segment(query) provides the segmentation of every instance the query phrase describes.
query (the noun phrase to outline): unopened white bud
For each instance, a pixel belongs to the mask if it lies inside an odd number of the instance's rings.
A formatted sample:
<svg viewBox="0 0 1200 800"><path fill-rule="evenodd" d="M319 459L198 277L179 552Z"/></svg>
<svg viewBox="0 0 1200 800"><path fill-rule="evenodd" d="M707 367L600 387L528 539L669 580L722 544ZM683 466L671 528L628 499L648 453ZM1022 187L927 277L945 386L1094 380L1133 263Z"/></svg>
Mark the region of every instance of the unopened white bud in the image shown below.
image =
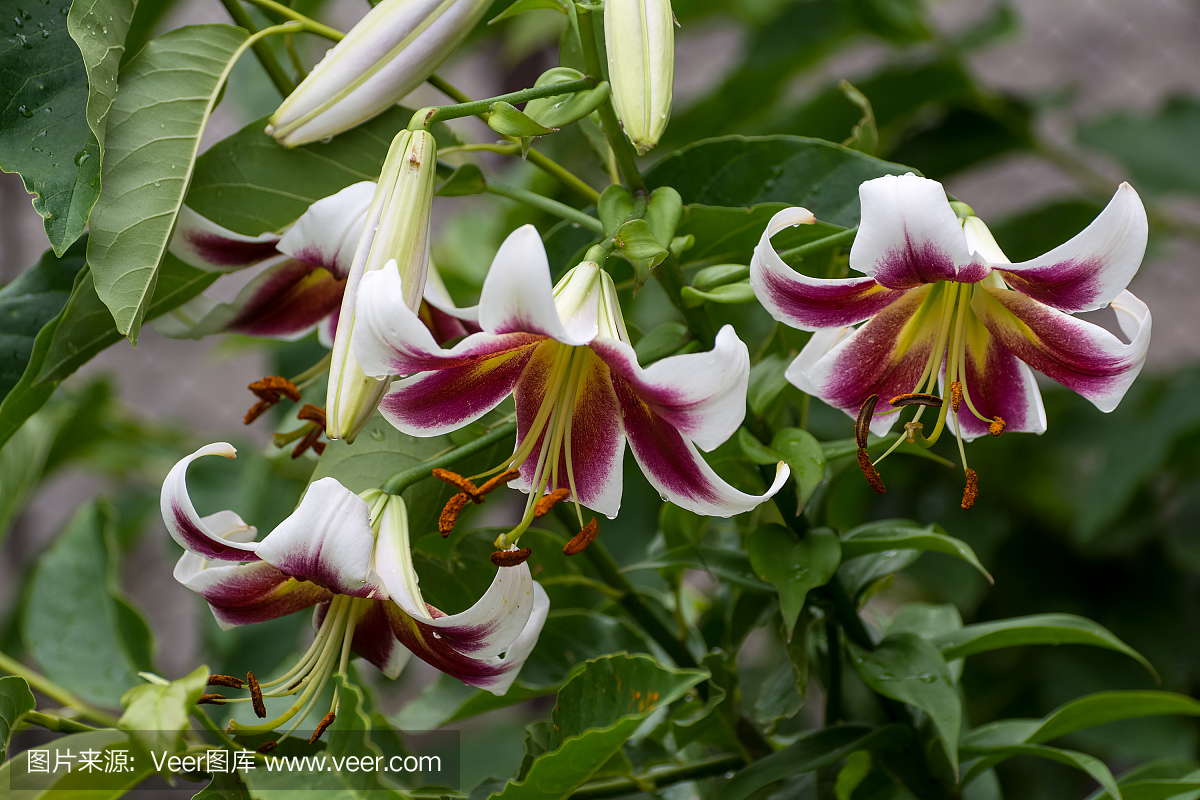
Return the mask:
<svg viewBox="0 0 1200 800"><path fill-rule="evenodd" d="M641 155L657 145L669 119L672 99L674 62L674 17L669 0L605 0L604 23L609 76L614 105L625 132Z"/></svg>

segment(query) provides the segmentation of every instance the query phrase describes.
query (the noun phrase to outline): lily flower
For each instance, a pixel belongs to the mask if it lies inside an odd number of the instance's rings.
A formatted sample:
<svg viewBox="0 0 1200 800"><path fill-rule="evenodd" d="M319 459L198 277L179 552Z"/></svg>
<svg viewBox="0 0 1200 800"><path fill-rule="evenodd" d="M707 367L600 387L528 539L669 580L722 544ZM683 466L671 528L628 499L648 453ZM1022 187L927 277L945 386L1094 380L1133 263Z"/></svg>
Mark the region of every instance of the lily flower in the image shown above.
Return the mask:
<svg viewBox="0 0 1200 800"><path fill-rule="evenodd" d="M294 719L288 735L311 713L331 675L345 672L351 653L365 659L394 679L412 654L464 682L502 696L535 645L548 611L548 598L525 565L500 568L490 588L476 604L460 614L448 615L423 601L412 562L406 509L402 498L372 489L358 496L330 477L312 483L295 511L259 542L254 528L229 509L200 518L187 492L186 471L191 462L207 454L235 458L235 448L223 442L205 446L177 463L166 477L161 494L161 512L169 533L186 551L175 567L174 578L205 598L222 629L266 621L316 606L317 633L310 648L291 669L277 679L261 683L249 676L251 698L218 699L223 702L253 702L259 718L266 716L263 698L298 696L292 706L276 718L257 726L235 725L237 732L263 732L279 728ZM331 722L337 708L337 698L316 736ZM230 678L225 685L238 686L242 681Z"/></svg>
<svg viewBox="0 0 1200 800"><path fill-rule="evenodd" d="M287 148L325 139L359 125L391 107L429 78L456 49L490 6L492 0L383 0L366 14L339 43L332 48L274 113L265 131Z"/></svg>
<svg viewBox="0 0 1200 800"><path fill-rule="evenodd" d="M535 227L526 224L508 236L496 255L482 289L478 320L482 330L444 351L404 301L405 279L392 267L362 276L352 345L361 366L370 376L401 375L380 404L380 411L397 429L415 436L432 436L456 430L482 417L511 394L516 400L517 441L513 455L485 475L520 470L515 484L530 495L521 524L496 541L501 548L512 545L544 506L538 499L573 497L582 524L581 504L612 518L618 513L622 491L621 468L626 441L651 484L669 501L702 514L726 517L752 509L779 489L789 472L781 463L774 484L765 495L745 494L721 480L696 449L710 450L726 440L743 421L749 370L748 350L728 325L719 332L712 352L672 356L643 369L638 362L626 331L613 282L597 263L587 260L572 269L552 288L547 256Z"/></svg>
<svg viewBox="0 0 1200 800"><path fill-rule="evenodd" d="M205 271L226 273L207 291L151 323L158 331L172 338L200 338L217 333L231 333L285 340L301 339L316 328L325 347L332 347L338 315L353 259L376 184L370 181L357 183L312 204L283 234L268 232L252 238L221 227L184 205L168 250L186 264ZM457 309L431 263L421 314L441 342L479 329L474 323L475 309Z"/></svg>
<svg viewBox="0 0 1200 800"><path fill-rule="evenodd" d="M1146 305L1125 289L1145 255L1148 226L1144 207L1132 186L1122 184L1108 205L1086 229L1067 242L1032 260L1010 264L983 222L974 216L959 220L939 183L910 174L873 179L860 186L861 224L850 253L850 268L866 276L841 279L810 278L789 269L772 246L770 237L786 227L814 222L812 213L800 208L785 209L773 217L755 251L750 278L759 300L778 321L815 334L786 372L787 379L804 391L859 419L860 464L877 492L884 488L865 452L867 430L880 436L888 432L906 405L918 405L915 417L905 425L907 440L931 445L949 422L956 436L967 479L963 508L974 502L978 478L967 466L962 441L1006 430L1039 433L1046 429L1045 412L1032 370L1037 370L1088 399L1103 412L1114 410L1145 363L1152 319ZM1072 314L1111 306L1126 340ZM940 409L933 432L925 438L920 418L927 406ZM874 410L879 400L890 408Z"/></svg>

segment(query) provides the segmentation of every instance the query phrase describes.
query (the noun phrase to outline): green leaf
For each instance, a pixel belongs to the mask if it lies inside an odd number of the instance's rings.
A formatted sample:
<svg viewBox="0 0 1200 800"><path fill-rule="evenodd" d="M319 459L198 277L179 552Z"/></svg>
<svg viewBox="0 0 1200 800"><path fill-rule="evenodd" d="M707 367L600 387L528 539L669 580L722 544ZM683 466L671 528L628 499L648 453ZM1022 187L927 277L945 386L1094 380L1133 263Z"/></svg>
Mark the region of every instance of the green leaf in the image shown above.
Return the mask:
<svg viewBox="0 0 1200 800"><path fill-rule="evenodd" d="M692 340L686 326L677 322L664 322L654 328L639 340L635 346L635 352L641 365L646 366L660 359L676 353Z"/></svg>
<svg viewBox="0 0 1200 800"><path fill-rule="evenodd" d="M974 778L1002 761L1015 756L1033 756L1047 759L1073 767L1085 772L1098 782L1116 800L1122 800L1121 792L1109 769L1099 760L1086 754L1074 751L1032 744L1021 744L986 748L968 748L964 746L964 756L977 757L981 758L969 769L962 782L964 786Z"/></svg>
<svg viewBox="0 0 1200 800"><path fill-rule="evenodd" d="M203 131L247 34L244 29L226 25L196 25L173 30L151 41L121 72L121 88L109 112L101 195L91 215L88 257L98 295L113 314L118 330L135 344L154 292L157 275L189 183Z"/></svg>
<svg viewBox="0 0 1200 800"><path fill-rule="evenodd" d="M153 772L153 765L148 758L132 758L133 772L121 772L53 771L48 773L30 772L27 750L19 753L0 767L0 785L14 789L14 795L27 800L76 800L115 800L140 783ZM50 764L57 763L56 755L61 753L65 762L73 762L83 750L93 750L98 752L128 750L131 744L124 731L109 729L70 735L55 740L48 745ZM105 763L102 755L99 764Z"/></svg>
<svg viewBox="0 0 1200 800"><path fill-rule="evenodd" d="M1200 100L1180 95L1167 100L1163 107L1152 114L1140 115L1124 112L1087 123L1080 128L1078 138L1081 143L1106 153L1120 161L1132 175L1132 179L1140 190L1153 193L1187 192L1200 194L1200 166L1192 156L1200 146Z"/></svg>
<svg viewBox="0 0 1200 800"><path fill-rule="evenodd" d="M559 0L517 0L489 21L489 25L518 15L530 11L544 9L555 10L562 14L567 15L565 4Z"/></svg>
<svg viewBox="0 0 1200 800"><path fill-rule="evenodd" d="M707 291L717 287L745 280L749 277L750 271L748 266L740 264L719 264L699 270L693 277L692 284L695 288L701 291Z"/></svg>
<svg viewBox="0 0 1200 800"><path fill-rule="evenodd" d="M938 639L937 645L945 657L950 660L1004 647L1038 644L1080 644L1096 646L1120 652L1138 661L1152 674L1156 674L1152 665L1141 655L1102 626L1085 618L1069 614L1042 614L969 625Z"/></svg>
<svg viewBox="0 0 1200 800"><path fill-rule="evenodd" d="M344 758L348 756L364 756L377 757L383 754L380 748L371 738L372 724L363 690L340 673L333 678L339 699L338 712L330 728L326 753L332 758ZM379 791L386 788L381 782L377 773L373 771L339 771L339 778L351 789L357 792Z"/></svg>
<svg viewBox="0 0 1200 800"><path fill-rule="evenodd" d="M629 192L621 184L612 184L602 192L598 202L598 212L606 236L612 236L633 211L633 199Z"/></svg>
<svg viewBox="0 0 1200 800"><path fill-rule="evenodd" d="M10 526L42 480L50 452L62 423L62 415L47 411L35 415L25 422L0 450L0 542L4 539Z"/></svg>
<svg viewBox="0 0 1200 800"><path fill-rule="evenodd" d="M207 666L201 666L183 678L166 684L149 683L131 688L122 697L121 702L125 709L117 725L125 731L149 753L174 755L184 749L183 733L189 728L190 712L206 687L209 671Z"/></svg>
<svg viewBox="0 0 1200 800"><path fill-rule="evenodd" d="M684 264L703 262L748 262L771 217L791 204L772 202L754 205L750 207L705 205L693 203L685 206L683 216L676 231L679 236L695 236L695 243L681 256ZM774 236L771 240L778 250L786 250L844 230L839 226L818 222L814 224L789 227Z"/></svg>
<svg viewBox="0 0 1200 800"><path fill-rule="evenodd" d="M141 682L136 673L147 665L137 663L131 652L144 652L148 647L142 642L127 642L127 636L145 639L150 635L143 621L137 630L131 630L115 580L116 550L113 540L115 521L109 504L102 502L83 506L33 568L22 616L22 629L26 647L49 679L97 704L115 708L128 688Z"/></svg>
<svg viewBox="0 0 1200 800"><path fill-rule="evenodd" d="M826 459L820 443L807 431L796 428L784 428L777 432L771 442L771 450L779 453L791 471L791 477L796 486L798 511L803 511L819 485L824 480L826 468Z"/></svg>
<svg viewBox="0 0 1200 800"><path fill-rule="evenodd" d="M20 173L27 191L34 195L33 207L44 219L45 231L55 252L61 255L83 232L100 191L100 166L99 145L88 123L88 79L80 49L68 33L68 0L7 5L0 24L0 170Z"/></svg>
<svg viewBox="0 0 1200 800"><path fill-rule="evenodd" d="M747 281L719 286L709 291L702 291L690 286L684 286L681 290L681 297L685 306L691 308L699 307L707 303L728 304L738 304L751 302L755 300L756 296L751 284Z"/></svg>
<svg viewBox="0 0 1200 800"><path fill-rule="evenodd" d="M664 551L649 559L623 567L622 572L631 572L648 569L684 567L705 571L735 586L757 593L775 594L774 586L760 580L756 576L748 555L745 551L734 548L689 544Z"/></svg>
<svg viewBox="0 0 1200 800"><path fill-rule="evenodd" d="M855 666L866 684L876 692L890 698L916 706L929 716L952 766L957 770L957 747L962 718L962 709L952 676L942 655L934 646L921 637L909 632L886 636L873 651L866 651L850 642L848 648Z"/></svg>
<svg viewBox="0 0 1200 800"><path fill-rule="evenodd" d="M790 776L831 766L857 751L902 745L910 736L907 729L897 724L875 729L862 725L840 725L802 734L794 743L753 763L740 771L720 789L714 800L744 800L770 784Z"/></svg>
<svg viewBox="0 0 1200 800"><path fill-rule="evenodd" d="M872 553L894 550L909 549L937 552L959 558L974 566L990 583L995 581L980 562L969 545L953 537L946 535L938 525L920 526L908 520L882 520L864 525L847 532L842 539L843 558L847 560Z"/></svg>
<svg viewBox="0 0 1200 800"><path fill-rule="evenodd" d="M1084 696L1063 705L1045 717L1035 731L1027 737L1026 742L1037 743L1049 741L1077 730L1124 719L1164 715L1200 716L1200 702L1188 696L1162 691L1109 691Z"/></svg>
<svg viewBox="0 0 1200 800"><path fill-rule="evenodd" d="M100 154L104 152L106 126L106 119L115 99L117 91L119 66L125 51L126 39L135 11L136 0L77 0L72 3L67 22L68 31L81 52L88 80L87 121L100 147Z"/></svg>
<svg viewBox="0 0 1200 800"><path fill-rule="evenodd" d="M808 592L829 582L835 574L841 558L841 550L837 535L832 530L821 528L811 530L804 538L800 539L786 527L772 522L760 526L747 537L746 544L752 566L757 574L775 587L779 594L780 608L789 641Z"/></svg>
<svg viewBox="0 0 1200 800"><path fill-rule="evenodd" d="M557 748L534 759L524 780L510 783L494 796L510 800L560 800L567 797L614 756L646 717L656 709L668 705L707 677L707 673L697 670L681 670L664 667L648 656L616 654L588 662L582 671L568 682L559 693L553 716Z"/></svg>
<svg viewBox="0 0 1200 800"><path fill-rule="evenodd" d="M698 142L682 149L659 162L644 176L651 187L670 185L677 190L686 204L748 207L763 203L783 203L807 207L823 222L847 228L857 225L859 216L858 186L864 181L884 175L907 173L911 168L886 162L829 142L793 136L744 137L730 136Z"/></svg>
<svg viewBox="0 0 1200 800"><path fill-rule="evenodd" d="M680 195L674 188L667 186L662 186L652 192L647 204L644 218L658 242L669 246L676 235L683 213L683 205Z"/></svg>
<svg viewBox="0 0 1200 800"><path fill-rule="evenodd" d="M490 128L504 136L523 137L543 136L556 132L557 129L544 126L511 104L503 101L492 104L487 122Z"/></svg>
<svg viewBox="0 0 1200 800"><path fill-rule="evenodd" d="M581 91L531 100L525 106L523 113L530 119L551 130L558 130L592 113L608 98L610 90L607 82L602 82L592 88ZM539 87L575 81L585 77L579 71L566 67L555 67L543 73L533 85Z"/></svg>
<svg viewBox="0 0 1200 800"><path fill-rule="evenodd" d="M620 225L614 234L614 243L619 254L632 261L639 260L655 260L656 264L666 257L668 253L667 248L658 240L647 221L642 219L627 221Z"/></svg>
<svg viewBox="0 0 1200 800"><path fill-rule="evenodd" d="M869 99L847 80L841 80L839 84L839 88L843 95L862 112L862 118L855 125L850 136L841 144L872 156L878 150L879 138L874 112Z"/></svg>
<svg viewBox="0 0 1200 800"><path fill-rule="evenodd" d="M25 678L15 676L0 677L0 762L7 758L7 748L12 731L19 719L26 713L36 708L36 701Z"/></svg>
<svg viewBox="0 0 1200 800"><path fill-rule="evenodd" d="M479 167L473 164L466 164L457 168L442 184L437 191L437 196L454 197L476 195L482 193L486 186L486 181Z"/></svg>

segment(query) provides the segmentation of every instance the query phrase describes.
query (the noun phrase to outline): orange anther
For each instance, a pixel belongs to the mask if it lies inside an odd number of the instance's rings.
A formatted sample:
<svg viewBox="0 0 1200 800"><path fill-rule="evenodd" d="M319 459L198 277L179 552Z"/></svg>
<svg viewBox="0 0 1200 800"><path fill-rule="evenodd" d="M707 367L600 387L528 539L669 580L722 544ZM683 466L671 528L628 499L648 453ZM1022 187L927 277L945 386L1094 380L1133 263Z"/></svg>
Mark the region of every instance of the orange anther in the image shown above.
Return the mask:
<svg viewBox="0 0 1200 800"><path fill-rule="evenodd" d="M565 555L574 555L579 553L586 549L595 539L598 533L598 523L596 517L593 516L589 522L564 546L563 551Z"/></svg>
<svg viewBox="0 0 1200 800"><path fill-rule="evenodd" d="M326 415L324 407L321 407L306 403L301 408L297 414L299 420L314 422L320 427L323 432L326 428Z"/></svg>
<svg viewBox="0 0 1200 800"><path fill-rule="evenodd" d="M440 468L434 468L431 472L432 476L455 487L462 493L469 497L471 501L478 504L483 502L481 491L472 481L456 473Z"/></svg>
<svg viewBox="0 0 1200 800"><path fill-rule="evenodd" d="M978 496L978 480L976 472L970 468L965 468L966 479L966 483L961 504L961 509L968 510L973 506Z"/></svg>
<svg viewBox="0 0 1200 800"><path fill-rule="evenodd" d="M241 679L231 676L220 674L214 674L209 676L207 681L207 685L214 686L224 686L239 689L243 688L245 684Z"/></svg>
<svg viewBox="0 0 1200 800"><path fill-rule="evenodd" d="M499 485L506 484L520 476L519 470L511 469L493 477L480 486L479 490L480 494L485 495L489 493Z"/></svg>
<svg viewBox="0 0 1200 800"><path fill-rule="evenodd" d="M459 515L471 500L467 494L459 492L450 498L439 517L438 524L439 532L443 538L448 537L453 530Z"/></svg>
<svg viewBox="0 0 1200 800"><path fill-rule="evenodd" d="M270 754L277 746L278 742L273 740L265 742L257 748L256 752L263 754Z"/></svg>
<svg viewBox="0 0 1200 800"><path fill-rule="evenodd" d="M875 469L865 448L859 448L857 455L859 465L868 483L877 494L884 494L886 489L881 478Z"/></svg>
<svg viewBox="0 0 1200 800"><path fill-rule="evenodd" d="M297 459L307 450L311 448L319 455L323 454L326 444L319 441L319 437L323 434L323 428L315 425L314 424L311 428L297 444L291 454L291 459Z"/></svg>
<svg viewBox="0 0 1200 800"><path fill-rule="evenodd" d="M952 409L956 414L959 410L963 396L962 382L956 381L952 382L950 387L951 395L951 403Z"/></svg>
<svg viewBox="0 0 1200 800"><path fill-rule="evenodd" d="M893 398L889 404L894 407L903 407L911 405L919 405L940 408L944 401L938 396L926 393L907 393Z"/></svg>
<svg viewBox="0 0 1200 800"><path fill-rule="evenodd" d="M253 709L256 715L260 718L266 718L266 709L261 690L258 682L252 672L248 672L246 682L250 688Z"/></svg>
<svg viewBox="0 0 1200 800"><path fill-rule="evenodd" d="M244 418L244 424L249 425L269 409L280 402L283 396L295 402L299 402L301 398L298 388L290 381L280 376L267 376L248 385L248 389L260 400L246 414Z"/></svg>
<svg viewBox="0 0 1200 800"><path fill-rule="evenodd" d="M565 488L559 488L539 499L535 505L534 512L534 517L542 517L552 509L555 505L568 497L570 493L569 489Z"/></svg>
<svg viewBox="0 0 1200 800"><path fill-rule="evenodd" d="M493 564L499 567L509 567L516 566L525 562L531 555L531 548L522 548L517 550L496 551L491 554L490 559Z"/></svg>
<svg viewBox="0 0 1200 800"><path fill-rule="evenodd" d="M856 420L855 431L856 443L860 449L866 448L870 426L874 411L879 398L878 394L872 394L865 400L861 406Z"/></svg>
<svg viewBox="0 0 1200 800"><path fill-rule="evenodd" d="M198 705L208 704L215 705L225 705L225 698L222 694L210 693L208 694L202 694L196 701Z"/></svg>
<svg viewBox="0 0 1200 800"><path fill-rule="evenodd" d="M998 436L1002 434L1006 427L1006 423L1000 416L994 416L989 426L989 430L988 431L991 436Z"/></svg>
<svg viewBox="0 0 1200 800"><path fill-rule="evenodd" d="M309 740L309 744L315 744L324 732L335 720L335 713L331 711L320 722Z"/></svg>

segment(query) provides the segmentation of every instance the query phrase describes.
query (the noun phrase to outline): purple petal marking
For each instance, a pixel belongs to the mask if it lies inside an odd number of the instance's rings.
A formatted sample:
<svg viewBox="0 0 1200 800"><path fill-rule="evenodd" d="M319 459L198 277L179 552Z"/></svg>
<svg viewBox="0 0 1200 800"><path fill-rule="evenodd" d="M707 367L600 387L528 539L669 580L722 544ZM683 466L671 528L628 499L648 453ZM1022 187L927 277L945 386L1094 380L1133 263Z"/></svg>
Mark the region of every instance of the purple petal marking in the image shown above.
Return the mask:
<svg viewBox="0 0 1200 800"><path fill-rule="evenodd" d="M272 270L270 278L261 285L247 304L227 326L228 330L259 337L286 337L310 330L325 318L339 309L346 281L337 279L327 270L292 260Z"/></svg>
<svg viewBox="0 0 1200 800"><path fill-rule="evenodd" d="M212 232L201 230L190 230L185 235L187 244L205 261L215 266L228 268L249 266L279 254L276 247L277 237L271 240L246 242L227 238Z"/></svg>
<svg viewBox="0 0 1200 800"><path fill-rule="evenodd" d="M474 357L437 359L451 364L435 371L423 373L396 383L380 404L380 408L389 418L411 429L445 429L459 426L475 419L493 408L512 392L541 337L530 343L522 336L514 347L486 352Z"/></svg>
<svg viewBox="0 0 1200 800"><path fill-rule="evenodd" d="M430 627L411 617L390 602L386 607L393 634L407 648L418 657L435 668L458 679L468 685L486 689L502 675L521 666L522 661L516 660L477 659L463 654L444 636L445 630Z"/></svg>
<svg viewBox="0 0 1200 800"><path fill-rule="evenodd" d="M478 333L481 329L476 323L465 321L444 312L423 299L419 315L422 321L430 331L438 344L444 346L449 342L473 333Z"/></svg>
<svg viewBox="0 0 1200 800"><path fill-rule="evenodd" d="M404 664L403 654L392 630L385 601L369 601L364 611L357 619L351 646L353 652L368 661L388 677L394 679Z"/></svg>
<svg viewBox="0 0 1200 800"><path fill-rule="evenodd" d="M967 332L965 356L965 376L961 379L976 410L988 419L998 416L1006 423L1005 432L1023 432L1042 433L1046 428L1037 387L1027 368L992 336L972 312L967 315ZM958 414L959 424L964 438L974 438L988 433L989 424L977 418L963 401Z"/></svg>
<svg viewBox="0 0 1200 800"><path fill-rule="evenodd" d="M209 603L215 618L225 627L252 624L279 618L331 599L332 593L314 584L295 580L264 561L235 567L221 567L209 568L221 573L197 592Z"/></svg>
<svg viewBox="0 0 1200 800"><path fill-rule="evenodd" d="M813 329L853 325L870 317L900 297L904 290L886 288L872 278L819 281L813 279L803 280L792 280L778 273L764 271L755 283L760 300L779 313L788 324L804 329Z"/></svg>
<svg viewBox="0 0 1200 800"><path fill-rule="evenodd" d="M1104 278L1105 259L1098 257L1067 260L1043 267L1020 272L1014 272L996 268L1011 287L1035 300L1060 310L1075 311L1090 307L1106 288Z"/></svg>
<svg viewBox="0 0 1200 800"><path fill-rule="evenodd" d="M228 544L207 534L198 527L186 509L176 501L171 501L171 508L176 530L183 538L185 547L190 551L207 559L240 562L253 562L261 559L243 543Z"/></svg>
<svg viewBox="0 0 1200 800"><path fill-rule="evenodd" d="M930 284L942 281L954 281L964 283L974 283L983 279L990 271L986 264L974 261L957 268L952 254L932 241L914 242L905 225L904 244L890 248L876 265L875 279L881 284L891 289L909 289L924 284Z"/></svg>
<svg viewBox="0 0 1200 800"><path fill-rule="evenodd" d="M1030 366L1108 410L1115 406L1144 363L1145 347L1132 347L1123 343L1103 328L1074 318L1014 291L1003 289L983 289L982 293L977 292L973 306L984 324L1003 347Z"/></svg>

